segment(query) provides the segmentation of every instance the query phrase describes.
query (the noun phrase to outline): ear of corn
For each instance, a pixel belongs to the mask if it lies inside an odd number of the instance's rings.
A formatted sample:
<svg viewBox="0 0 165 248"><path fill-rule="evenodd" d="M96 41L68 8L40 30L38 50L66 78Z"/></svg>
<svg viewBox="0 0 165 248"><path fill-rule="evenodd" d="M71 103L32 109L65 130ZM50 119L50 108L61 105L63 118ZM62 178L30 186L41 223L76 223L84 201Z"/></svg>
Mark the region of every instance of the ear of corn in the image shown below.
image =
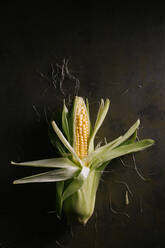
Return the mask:
<svg viewBox="0 0 165 248"><path fill-rule="evenodd" d="M15 184L23 183L42 182L56 182L57 207L58 215L60 215L64 212L70 221L73 218L77 220L81 223L86 224L89 219L92 215L94 210L96 195L97 190L102 173L111 160L120 156L134 152L137 152L146 148L152 145L154 141L150 139L141 140L136 142L137 132L140 122L139 120L122 136L102 146L96 147L94 143L95 137L105 118L109 108L110 102L108 98L105 102L102 98L94 127L92 130L89 115L89 107L88 100L86 100L86 105L82 97L76 96L71 110L68 111L64 101L62 116L62 132L54 121L50 122L52 126L51 133L53 129L57 136L50 135L51 141L59 150L63 158L56 158L20 163L16 163L12 162L12 164L23 166L46 167L55 168L51 171L24 178L14 181Z"/></svg>
<svg viewBox="0 0 165 248"><path fill-rule="evenodd" d="M88 147L90 131L90 124L88 112L87 108L83 99L84 98L79 97L75 97L74 104L72 122L72 128L73 136L72 141L73 139L73 145L74 149L81 160L87 156L88 152Z"/></svg>

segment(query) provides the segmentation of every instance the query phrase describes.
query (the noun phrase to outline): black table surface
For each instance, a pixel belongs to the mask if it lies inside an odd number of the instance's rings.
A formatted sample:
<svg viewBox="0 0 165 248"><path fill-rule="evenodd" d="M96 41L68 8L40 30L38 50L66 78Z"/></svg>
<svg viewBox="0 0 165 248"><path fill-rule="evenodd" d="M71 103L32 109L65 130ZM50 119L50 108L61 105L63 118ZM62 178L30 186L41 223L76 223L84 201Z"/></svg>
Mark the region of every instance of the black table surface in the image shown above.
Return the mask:
<svg viewBox="0 0 165 248"><path fill-rule="evenodd" d="M59 3L53 6L46 4L31 7L12 4L1 6L0 25L0 104L1 108L0 151L0 248L25 248L86 247L113 247L117 248L132 247L164 247L165 201L164 164L165 112L165 18L163 6L158 5L146 6L138 4L125 5L120 3L98 4L91 2L87 3L66 2ZM140 175L133 169L134 163L132 155L112 161L103 175L97 195L96 205L94 214L85 227L78 224L68 226L64 220L60 221L55 215L55 184L51 183L40 184L12 185L13 180L41 171L40 169L23 167L19 168L10 165L10 161L28 161L57 156L48 138L46 117L47 109L60 109L64 96L53 84L51 78L51 64L62 63L64 58L69 60L69 68L80 81L79 95L88 98L90 103L92 123L96 117L96 113L101 98L110 98L111 102L110 110L103 127L98 134L98 139L106 136L108 141L122 134L140 117L141 123L138 134L138 138L151 138L155 140L155 145L148 149L135 155L136 164ZM65 98L73 97L74 85L67 82L63 84ZM129 205L125 205L126 184L133 194L129 196ZM124 167L122 162L129 167Z"/></svg>

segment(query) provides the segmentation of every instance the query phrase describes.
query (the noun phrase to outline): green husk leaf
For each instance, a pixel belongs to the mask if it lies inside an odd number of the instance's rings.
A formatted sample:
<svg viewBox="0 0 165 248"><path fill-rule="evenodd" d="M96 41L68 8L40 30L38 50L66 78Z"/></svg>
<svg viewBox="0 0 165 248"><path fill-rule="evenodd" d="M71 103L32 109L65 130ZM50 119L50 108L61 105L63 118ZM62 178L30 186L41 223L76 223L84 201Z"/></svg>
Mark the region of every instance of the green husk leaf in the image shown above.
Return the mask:
<svg viewBox="0 0 165 248"><path fill-rule="evenodd" d="M126 141L131 137L132 137L133 133L135 135L137 134L135 133L138 128L140 124L140 119L139 119L135 122L136 123L132 125L134 126L130 126L132 127L123 135L121 140L120 140L115 144L113 148L114 148L122 144ZM135 136L133 136L133 139L135 139Z"/></svg>
<svg viewBox="0 0 165 248"><path fill-rule="evenodd" d="M109 149L123 137L121 136L116 139L110 142L106 145L99 147L94 151L90 154L88 155L86 159L87 163L89 163L89 167L90 167L92 166L93 160L95 157L108 149Z"/></svg>
<svg viewBox="0 0 165 248"><path fill-rule="evenodd" d="M68 110L65 104L65 99L64 101L62 115L62 126L64 133L66 136L69 142L70 142L70 133L68 121L67 116L68 118Z"/></svg>
<svg viewBox="0 0 165 248"><path fill-rule="evenodd" d="M66 139L56 124L55 121L52 121L51 123L54 130L61 141L64 145L71 153L79 163L79 165L83 167L83 163L78 156L73 148Z"/></svg>
<svg viewBox="0 0 165 248"><path fill-rule="evenodd" d="M61 157L69 157L71 154L67 151L69 150L66 151L64 146L63 145L60 140L57 140L55 141L56 147L61 155L63 156Z"/></svg>
<svg viewBox="0 0 165 248"><path fill-rule="evenodd" d="M137 128L135 131L126 141L121 144L121 145L125 145L130 144L135 142L137 137Z"/></svg>
<svg viewBox="0 0 165 248"><path fill-rule="evenodd" d="M90 115L89 102L87 97L86 99L86 108L88 113L88 117L90 125L90 133L92 133L92 126L90 120Z"/></svg>
<svg viewBox="0 0 165 248"><path fill-rule="evenodd" d="M115 148L123 144L130 138L132 139L128 142L128 144L133 142L135 140L136 136L136 131L140 124L140 120L138 119L132 127L122 136L121 136L105 145L100 147L101 148L96 149L92 154L89 154L89 158L87 158L88 162L90 159L90 165L92 164L93 160L97 155L98 158L100 154L101 155L104 152L109 151L109 152ZM125 144L127 144L126 142Z"/></svg>
<svg viewBox="0 0 165 248"><path fill-rule="evenodd" d="M117 157L122 156L126 154L132 153L133 152L137 152L145 149L153 145L154 143L155 142L151 139L144 139L140 141L138 141L136 142L131 144L125 145L123 145L112 150L111 151L110 160L111 160ZM109 160L108 158L109 156L107 151L107 157L105 158L107 162Z"/></svg>
<svg viewBox="0 0 165 248"><path fill-rule="evenodd" d="M96 194L99 183L100 177L102 173L98 171L90 171L88 178L86 179L84 183L79 190L78 190L64 201L64 206L63 204L64 210L68 218L69 219L75 216L81 224L86 224L88 220L91 216L93 213L95 205Z"/></svg>
<svg viewBox="0 0 165 248"><path fill-rule="evenodd" d="M120 146L112 150L106 150L108 151L101 153L103 154L99 154L99 156L95 157L95 161L94 159L92 169L98 168L101 164L105 162L110 161L115 158L131 153L137 152L149 147L153 145L154 143L155 142L151 139L145 139L131 144L125 145Z"/></svg>
<svg viewBox="0 0 165 248"><path fill-rule="evenodd" d="M62 194L63 201L65 200L81 188L88 176L90 170L89 169L89 168L84 166L81 171L79 175L73 179L73 180L67 187L64 191L63 196Z"/></svg>
<svg viewBox="0 0 165 248"><path fill-rule="evenodd" d="M88 98L86 98L86 106L88 114L89 117L90 117L89 104ZM89 119L90 119L91 118L89 118Z"/></svg>
<svg viewBox="0 0 165 248"><path fill-rule="evenodd" d="M62 157L68 157L70 154L66 148L60 140L54 131L52 126L49 126L48 133L51 143L55 149L57 149L59 153Z"/></svg>
<svg viewBox="0 0 165 248"><path fill-rule="evenodd" d="M55 168L69 168L71 166L77 166L77 165L73 163L73 162L66 158L62 158L63 157L59 158L56 158L40 160L25 162L24 162L19 163L11 161L11 164L15 165L24 166L40 167Z"/></svg>
<svg viewBox="0 0 165 248"><path fill-rule="evenodd" d="M32 183L49 182L53 182L64 181L69 179L75 176L77 173L79 169L74 166L69 166L68 168L62 169L52 170L48 172L38 174L20 179L14 181L13 184L19 184Z"/></svg>
<svg viewBox="0 0 165 248"><path fill-rule="evenodd" d="M89 153L93 151L94 149L94 140L95 136L103 122L107 114L109 107L110 103L109 99L106 99L105 103L104 105L104 101L105 100L101 99L101 102L99 110L97 116L96 120L95 125L91 134L89 141L89 150L88 148Z"/></svg>
<svg viewBox="0 0 165 248"><path fill-rule="evenodd" d="M63 203L62 196L64 188L64 181L58 181L60 182L56 182L56 188L57 202L57 212L58 216L61 216L62 209Z"/></svg>

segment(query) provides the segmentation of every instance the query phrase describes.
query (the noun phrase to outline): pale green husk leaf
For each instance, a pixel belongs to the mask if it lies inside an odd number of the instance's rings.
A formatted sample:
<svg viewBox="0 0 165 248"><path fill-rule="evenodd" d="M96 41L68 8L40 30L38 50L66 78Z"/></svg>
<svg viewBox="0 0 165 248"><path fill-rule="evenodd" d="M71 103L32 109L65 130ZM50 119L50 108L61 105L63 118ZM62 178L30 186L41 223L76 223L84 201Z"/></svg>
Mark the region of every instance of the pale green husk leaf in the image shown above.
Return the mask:
<svg viewBox="0 0 165 248"><path fill-rule="evenodd" d="M64 181L69 179L75 176L79 170L77 167L73 166L69 166L69 167L64 169L60 169L52 170L48 172L42 173L27 177L20 179L14 181L14 184L34 183L49 182L53 182Z"/></svg>
<svg viewBox="0 0 165 248"><path fill-rule="evenodd" d="M60 141L60 140L57 139L55 142L56 147L58 150L61 156L65 158L65 157L69 157L71 154L68 152L66 152L63 145Z"/></svg>
<svg viewBox="0 0 165 248"><path fill-rule="evenodd" d="M51 123L54 130L61 141L64 145L70 152L75 158L80 165L83 166L83 164L79 157L78 156L73 148L70 144L66 139L56 124L55 121L52 121Z"/></svg>
<svg viewBox="0 0 165 248"><path fill-rule="evenodd" d="M74 178L73 182L71 182L65 190L62 196L63 200L67 199L70 196L80 189L83 184L87 178L89 174L90 170L89 168L84 166L81 171L79 175L75 178Z"/></svg>
<svg viewBox="0 0 165 248"><path fill-rule="evenodd" d="M138 119L134 125L122 136L121 136L114 140L103 146L102 146L94 151L87 157L87 161L89 161L91 165L92 164L93 158L100 155L108 150L109 151L123 144L127 141L129 143L131 143L135 141L136 137L136 131L138 128L140 124L140 120ZM129 139L130 137L130 141Z"/></svg>
<svg viewBox="0 0 165 248"><path fill-rule="evenodd" d="M63 203L64 201L76 192L82 187L85 181L88 177L90 171L89 168L85 167L83 167L80 172L78 176L74 177L73 179L67 186L64 191L64 182L62 185L62 182L57 182L57 187L56 185L57 193L57 210L59 215L61 214Z"/></svg>
<svg viewBox="0 0 165 248"><path fill-rule="evenodd" d="M56 182L56 192L57 206L57 211L59 218L61 215L61 214L63 203L62 195L64 187L64 181L58 181L60 182Z"/></svg>
<svg viewBox="0 0 165 248"><path fill-rule="evenodd" d="M68 110L65 104L65 99L64 101L62 115L62 127L65 134L69 142L70 142L71 139L70 134L69 126L68 121Z"/></svg>
<svg viewBox="0 0 165 248"><path fill-rule="evenodd" d="M138 119L134 125L122 136L119 137L117 141L116 139L116 142L114 142L115 140L101 147L97 150L95 151L100 152L105 151L107 148L108 150L111 149L111 150L118 146L122 144L126 141L134 134L135 134L136 131L140 124L140 120ZM133 138L131 142L134 140L135 140L133 136Z"/></svg>
<svg viewBox="0 0 165 248"><path fill-rule="evenodd" d="M91 163L92 165L92 169L97 168L105 162L111 161L113 159L130 153L134 153L142 150L149 147L154 144L154 141L151 139L145 139L131 144L125 145L120 146L112 150L111 149L101 153L98 154L100 155L95 156L95 157Z"/></svg>
<svg viewBox="0 0 165 248"><path fill-rule="evenodd" d="M95 205L96 194L99 183L100 177L102 173L98 171L90 171L89 175L80 189L78 190L64 201L63 206L65 212L68 217L69 218L76 217L80 223L85 224L86 224L88 220L91 216L93 213Z"/></svg>
<svg viewBox="0 0 165 248"><path fill-rule="evenodd" d="M103 122L107 114L109 107L110 103L109 99L106 99L105 103L104 105L104 101L105 100L101 99L101 102L99 110L97 116L96 120L95 125L91 134L89 141L89 147L88 149L89 153L93 151L94 149L94 140L95 136Z"/></svg>
<svg viewBox="0 0 165 248"><path fill-rule="evenodd" d="M66 158L62 158L62 157L60 158L55 158L40 160L24 162L19 163L11 161L11 164L15 165L24 166L40 167L55 168L69 168L71 166L78 166L75 164L70 160Z"/></svg>

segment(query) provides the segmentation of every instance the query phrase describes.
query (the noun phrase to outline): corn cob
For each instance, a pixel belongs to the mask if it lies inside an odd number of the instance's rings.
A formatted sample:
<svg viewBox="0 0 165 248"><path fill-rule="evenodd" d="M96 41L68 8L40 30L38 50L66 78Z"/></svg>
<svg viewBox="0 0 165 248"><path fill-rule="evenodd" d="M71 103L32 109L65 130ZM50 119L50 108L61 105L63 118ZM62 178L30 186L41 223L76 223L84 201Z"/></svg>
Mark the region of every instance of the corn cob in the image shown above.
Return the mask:
<svg viewBox="0 0 165 248"><path fill-rule="evenodd" d="M78 101L77 104L75 112L74 131L74 135L73 137L74 141L73 146L76 152L80 159L82 159L86 157L88 153L89 132L89 119L86 107L84 102L82 98L78 98L77 101Z"/></svg>
<svg viewBox="0 0 165 248"><path fill-rule="evenodd" d="M43 167L55 168L55 169L47 172L24 178L14 181L15 184L23 183L44 182L56 182L57 204L57 210L60 217L63 211L70 221L73 218L77 220L81 223L86 224L88 220L92 215L94 210L96 195L97 190L102 173L112 159L134 152L142 150L152 145L154 141L150 139L146 139L136 142L137 132L140 122L139 120L122 136L100 147L95 147L94 141L95 137L105 118L109 108L110 102L108 98L105 102L102 98L96 120L94 127L91 132L91 125L89 117L89 111L88 100L85 105L84 98L76 96L71 111L68 111L64 101L62 116L62 131L59 129L54 120L51 123L52 127L50 131L50 137L52 144L56 146L62 156L61 158L56 158L20 163L16 163L12 162L12 164Z"/></svg>
<svg viewBox="0 0 165 248"><path fill-rule="evenodd" d="M89 121L88 119L86 107L84 101L80 98L79 97L79 102L77 108L76 107L75 120L74 136L75 138L74 143L74 147L76 152L80 159L82 159L87 156L88 149L89 131Z"/></svg>

